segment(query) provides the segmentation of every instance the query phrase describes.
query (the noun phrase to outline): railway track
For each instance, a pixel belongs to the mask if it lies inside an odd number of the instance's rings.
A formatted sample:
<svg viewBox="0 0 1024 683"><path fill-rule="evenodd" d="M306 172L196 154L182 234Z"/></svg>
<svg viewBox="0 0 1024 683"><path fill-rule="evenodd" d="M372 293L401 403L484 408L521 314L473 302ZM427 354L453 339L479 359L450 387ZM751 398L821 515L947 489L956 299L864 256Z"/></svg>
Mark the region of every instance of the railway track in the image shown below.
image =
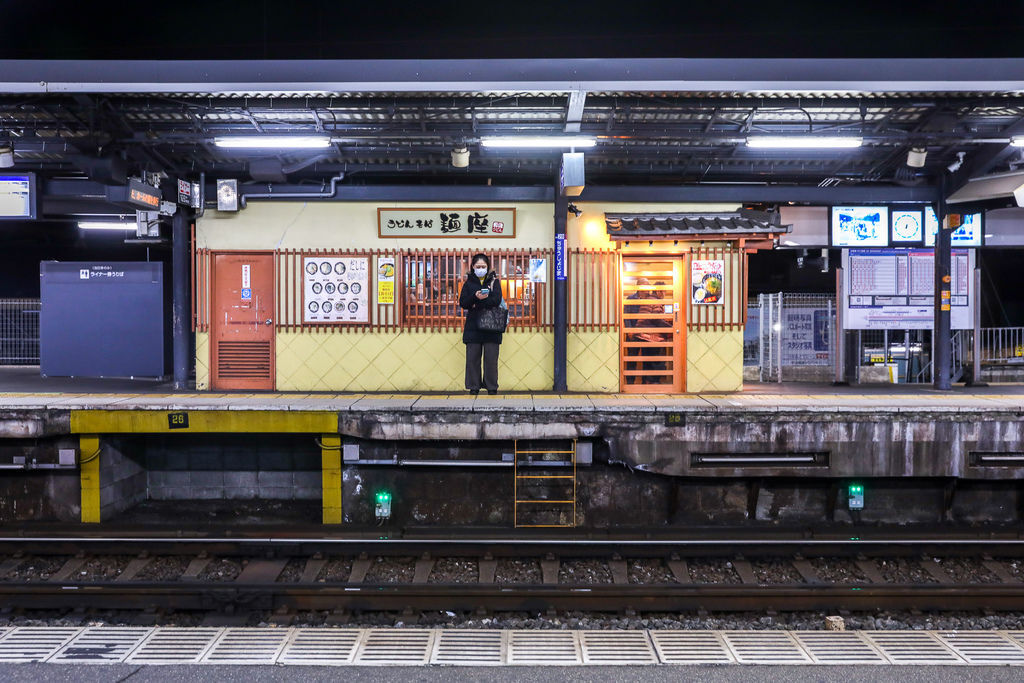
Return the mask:
<svg viewBox="0 0 1024 683"><path fill-rule="evenodd" d="M1014 538L848 538L843 539L745 538L689 540L637 539L486 538L406 539L95 537L0 537L0 603L7 610L124 610L142 613L193 612L228 614L328 611L335 613L448 611L483 613L573 611L608 612L871 610L883 609L1024 611L1024 541Z"/></svg>

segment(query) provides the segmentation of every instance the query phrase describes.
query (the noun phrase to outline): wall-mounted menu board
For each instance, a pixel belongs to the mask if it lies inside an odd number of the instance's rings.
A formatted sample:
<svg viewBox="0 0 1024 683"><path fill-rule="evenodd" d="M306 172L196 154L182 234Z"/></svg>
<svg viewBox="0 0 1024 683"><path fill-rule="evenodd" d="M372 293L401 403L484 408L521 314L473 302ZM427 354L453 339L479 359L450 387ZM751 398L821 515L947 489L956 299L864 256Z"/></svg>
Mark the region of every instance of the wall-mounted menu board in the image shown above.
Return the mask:
<svg viewBox="0 0 1024 683"><path fill-rule="evenodd" d="M935 282L933 249L851 249L843 251L844 298L842 303L844 310L844 328L849 330L894 329L900 330L919 329L932 329L934 317ZM952 254L950 310L953 329L972 329L973 325L974 288L973 284L974 252L970 250L954 250Z"/></svg>
<svg viewBox="0 0 1024 683"><path fill-rule="evenodd" d="M312 324L335 323L369 323L369 258L352 256L305 256L303 260L304 286L303 311L303 322Z"/></svg>

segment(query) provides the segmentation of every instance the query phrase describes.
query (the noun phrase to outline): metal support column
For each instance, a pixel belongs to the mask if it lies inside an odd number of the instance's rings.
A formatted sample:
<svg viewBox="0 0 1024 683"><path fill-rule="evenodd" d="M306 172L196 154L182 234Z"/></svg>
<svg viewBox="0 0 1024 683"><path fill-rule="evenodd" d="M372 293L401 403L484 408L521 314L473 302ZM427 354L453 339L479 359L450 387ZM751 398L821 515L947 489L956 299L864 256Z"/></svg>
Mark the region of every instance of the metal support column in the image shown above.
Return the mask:
<svg viewBox="0 0 1024 683"><path fill-rule="evenodd" d="M189 289L188 254L188 242L189 226L192 216L192 211L180 206L172 219L172 338L173 360L173 385L175 390L182 390L187 388L189 364L188 352L189 346L188 312Z"/></svg>
<svg viewBox="0 0 1024 683"><path fill-rule="evenodd" d="M80 518L82 523L99 523L101 519L100 440L97 435L84 434L79 436L79 452L81 501Z"/></svg>
<svg viewBox="0 0 1024 683"><path fill-rule="evenodd" d="M555 274L553 307L554 347L553 390L557 392L567 391L567 319L568 315L567 292L567 249L566 242L568 203L568 198L561 193L560 184L556 178L554 205L555 265ZM561 271L558 270L561 261Z"/></svg>
<svg viewBox="0 0 1024 683"><path fill-rule="evenodd" d="M342 495L342 449L341 438L336 434L326 434L321 436L320 440L322 464L322 524L341 524L343 520Z"/></svg>
<svg viewBox="0 0 1024 683"><path fill-rule="evenodd" d="M945 182L940 182L938 198L935 207L938 229L935 241L934 258L935 295L934 306L933 347L933 385L936 390L951 390L952 364L951 297L951 235L945 199Z"/></svg>
<svg viewBox="0 0 1024 683"><path fill-rule="evenodd" d="M982 350L981 327L981 303L980 299L981 289L981 268L975 268L973 275L973 290L970 294L974 314L973 319L972 348L972 370L969 382L970 386L987 386L987 383L981 381L981 360Z"/></svg>

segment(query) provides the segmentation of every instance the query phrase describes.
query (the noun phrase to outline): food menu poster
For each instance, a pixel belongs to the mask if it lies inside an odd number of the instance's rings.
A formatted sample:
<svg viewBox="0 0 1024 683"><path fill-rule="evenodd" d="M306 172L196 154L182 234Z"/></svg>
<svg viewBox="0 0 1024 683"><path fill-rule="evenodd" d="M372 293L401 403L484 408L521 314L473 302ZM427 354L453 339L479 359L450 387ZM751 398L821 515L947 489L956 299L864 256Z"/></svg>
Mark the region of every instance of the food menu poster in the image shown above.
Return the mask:
<svg viewBox="0 0 1024 683"><path fill-rule="evenodd" d="M332 323L369 323L368 289L369 285L369 258L349 256L308 256L303 258L304 285L303 322L315 324Z"/></svg>
<svg viewBox="0 0 1024 683"><path fill-rule="evenodd" d="M849 329L932 329L934 320L934 255L931 249L883 249L843 250L844 288L844 328ZM973 286L974 254L972 250L954 250L952 254L950 291L951 317L953 329L973 329Z"/></svg>
<svg viewBox="0 0 1024 683"><path fill-rule="evenodd" d="M700 260L694 259L691 266L691 301L695 304L709 305L724 304L724 260Z"/></svg>

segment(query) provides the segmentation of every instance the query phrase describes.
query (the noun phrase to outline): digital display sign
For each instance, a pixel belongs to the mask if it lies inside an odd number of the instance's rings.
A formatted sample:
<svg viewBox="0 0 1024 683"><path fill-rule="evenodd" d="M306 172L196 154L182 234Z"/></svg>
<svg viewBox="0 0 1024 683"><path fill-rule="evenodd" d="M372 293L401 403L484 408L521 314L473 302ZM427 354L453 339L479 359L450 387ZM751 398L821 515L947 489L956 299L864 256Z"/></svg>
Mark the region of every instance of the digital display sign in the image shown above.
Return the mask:
<svg viewBox="0 0 1024 683"><path fill-rule="evenodd" d="M35 175L30 173L9 174L0 174L0 220L32 219L36 218L36 182Z"/></svg>
<svg viewBox="0 0 1024 683"><path fill-rule="evenodd" d="M951 243L953 247L982 247L983 225L982 213L962 215L962 222L961 227L953 231L951 237ZM925 246L934 246L938 227L938 222L934 210L930 207L925 207Z"/></svg>
<svg viewBox="0 0 1024 683"><path fill-rule="evenodd" d="M923 213L920 209L916 210L892 209L891 214L891 241L895 244L921 244L924 236Z"/></svg>
<svg viewBox="0 0 1024 683"><path fill-rule="evenodd" d="M832 247L886 247L889 243L889 208L884 206L861 206L859 207L832 207L830 229Z"/></svg>

